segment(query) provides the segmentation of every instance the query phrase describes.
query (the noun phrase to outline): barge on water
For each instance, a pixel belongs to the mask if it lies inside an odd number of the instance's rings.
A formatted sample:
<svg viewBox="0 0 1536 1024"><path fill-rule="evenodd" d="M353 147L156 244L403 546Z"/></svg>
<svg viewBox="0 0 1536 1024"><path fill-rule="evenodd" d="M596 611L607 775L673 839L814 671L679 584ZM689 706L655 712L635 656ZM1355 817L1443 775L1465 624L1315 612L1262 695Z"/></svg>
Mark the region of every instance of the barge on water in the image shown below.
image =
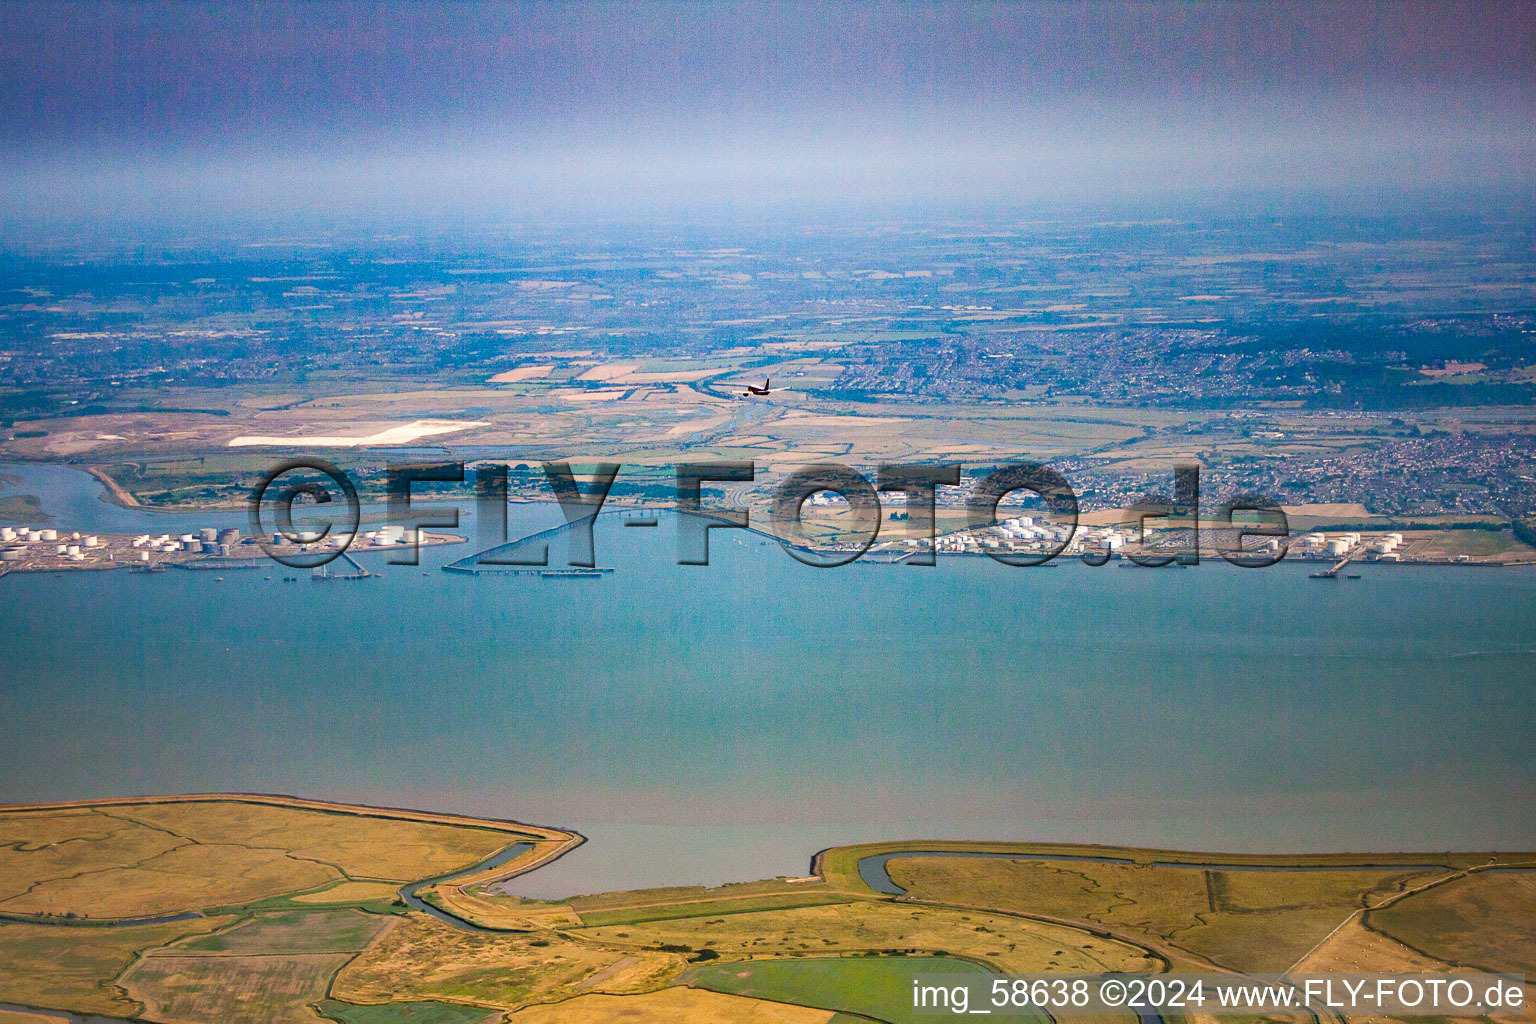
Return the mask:
<svg viewBox="0 0 1536 1024"><path fill-rule="evenodd" d="M442 566L444 571L469 575L530 576L551 579L579 579L600 578L615 571L612 567L578 567L562 568L540 567L512 567L476 566L457 562Z"/></svg>

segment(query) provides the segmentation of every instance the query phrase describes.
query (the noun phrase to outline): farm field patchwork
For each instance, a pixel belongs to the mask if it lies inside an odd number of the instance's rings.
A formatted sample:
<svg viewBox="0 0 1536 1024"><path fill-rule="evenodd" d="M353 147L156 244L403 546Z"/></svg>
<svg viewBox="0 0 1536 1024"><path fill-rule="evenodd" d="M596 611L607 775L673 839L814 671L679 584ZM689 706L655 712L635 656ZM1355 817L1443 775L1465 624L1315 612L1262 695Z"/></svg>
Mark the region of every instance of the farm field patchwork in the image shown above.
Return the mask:
<svg viewBox="0 0 1536 1024"><path fill-rule="evenodd" d="M127 1015L137 1007L114 988L113 980L132 965L139 952L162 946L186 936L204 933L234 923L234 918L208 918L157 925L116 927L41 925L0 922L0 1001L30 1006L53 1007L110 1015Z"/></svg>
<svg viewBox="0 0 1536 1024"><path fill-rule="evenodd" d="M685 958L677 953L639 948L641 944L610 946L577 940L559 932L485 934L469 932L414 914L381 938L340 972L332 989L334 997L359 1004L400 1000L466 1002L507 1009L564 998L585 991L623 993L659 988L684 968Z"/></svg>
<svg viewBox="0 0 1536 1024"><path fill-rule="evenodd" d="M914 965L1000 973L1283 969L1294 962L1361 971L1463 966L1529 971L1533 888L1530 872L1483 870L1491 863L1526 864L1531 855L1455 854L1288 857L1000 843L908 843L836 848L819 855L811 878L601 893L546 902L499 894L500 872L560 854L581 837L536 826L265 798L204 796L0 811L0 873L8 906L47 906L56 916L0 920L0 1002L184 1024L206 1021L259 1024L336 1020L348 1024L480 1024L501 1017L518 1024L682 1022L686 1024L823 1024L905 1020ZM400 884L462 871L436 889L504 930L477 930L410 910L398 897ZM191 915L172 921L114 926L94 915L150 908ZM900 896L871 888L859 865L882 853L902 853L884 865ZM493 852L503 866L477 868ZM94 899L93 884L118 886ZM286 875L263 866L295 864Z"/></svg>

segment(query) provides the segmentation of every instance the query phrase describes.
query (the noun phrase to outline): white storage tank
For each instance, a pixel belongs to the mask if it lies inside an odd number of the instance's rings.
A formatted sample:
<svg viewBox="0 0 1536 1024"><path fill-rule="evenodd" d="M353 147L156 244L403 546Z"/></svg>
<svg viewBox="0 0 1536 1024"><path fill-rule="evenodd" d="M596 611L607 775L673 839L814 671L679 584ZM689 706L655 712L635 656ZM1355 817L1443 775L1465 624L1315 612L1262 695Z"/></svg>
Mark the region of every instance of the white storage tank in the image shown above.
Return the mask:
<svg viewBox="0 0 1536 1024"><path fill-rule="evenodd" d="M213 543L217 541L217 530L214 528L202 528L199 532L199 539L204 543Z"/></svg>
<svg viewBox="0 0 1536 1024"><path fill-rule="evenodd" d="M57 530L51 529L44 529L39 532L39 539L46 541L56 541L59 539Z"/></svg>
<svg viewBox="0 0 1536 1024"><path fill-rule="evenodd" d="M1335 539L1327 542L1326 546L1326 550L1329 555L1337 556L1341 556L1349 551L1350 545L1348 541L1343 539Z"/></svg>
<svg viewBox="0 0 1536 1024"><path fill-rule="evenodd" d="M99 538L95 535L87 535L83 537L81 542L83 547L90 548L94 548L99 546Z"/></svg>

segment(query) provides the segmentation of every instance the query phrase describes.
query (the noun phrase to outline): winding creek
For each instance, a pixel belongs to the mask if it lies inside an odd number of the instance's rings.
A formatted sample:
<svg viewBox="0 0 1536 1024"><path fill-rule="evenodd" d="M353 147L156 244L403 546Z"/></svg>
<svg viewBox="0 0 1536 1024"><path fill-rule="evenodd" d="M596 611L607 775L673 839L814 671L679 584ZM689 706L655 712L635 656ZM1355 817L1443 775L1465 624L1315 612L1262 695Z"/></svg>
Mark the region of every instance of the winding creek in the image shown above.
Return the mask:
<svg viewBox="0 0 1536 1024"><path fill-rule="evenodd" d="M430 915L438 920L460 929L473 932L494 934L498 931L480 926L443 910L422 899L418 894L423 889L498 867L508 863L535 847L532 842L519 842L511 845L486 860L465 869L408 884L400 889L400 898L411 909Z"/></svg>

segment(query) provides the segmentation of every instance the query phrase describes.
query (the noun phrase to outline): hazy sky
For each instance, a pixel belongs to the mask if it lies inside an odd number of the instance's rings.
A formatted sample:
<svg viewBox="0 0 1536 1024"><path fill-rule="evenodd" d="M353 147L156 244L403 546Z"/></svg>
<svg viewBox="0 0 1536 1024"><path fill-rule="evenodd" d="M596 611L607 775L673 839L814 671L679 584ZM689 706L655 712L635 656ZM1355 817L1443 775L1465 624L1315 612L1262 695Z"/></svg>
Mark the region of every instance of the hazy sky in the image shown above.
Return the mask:
<svg viewBox="0 0 1536 1024"><path fill-rule="evenodd" d="M881 4L585 3L448 4L0 2L0 207L9 213L266 207L462 209L671 202L1011 201L1284 186L1394 190L1469 184L1529 185L1536 148L1536 3Z"/></svg>

